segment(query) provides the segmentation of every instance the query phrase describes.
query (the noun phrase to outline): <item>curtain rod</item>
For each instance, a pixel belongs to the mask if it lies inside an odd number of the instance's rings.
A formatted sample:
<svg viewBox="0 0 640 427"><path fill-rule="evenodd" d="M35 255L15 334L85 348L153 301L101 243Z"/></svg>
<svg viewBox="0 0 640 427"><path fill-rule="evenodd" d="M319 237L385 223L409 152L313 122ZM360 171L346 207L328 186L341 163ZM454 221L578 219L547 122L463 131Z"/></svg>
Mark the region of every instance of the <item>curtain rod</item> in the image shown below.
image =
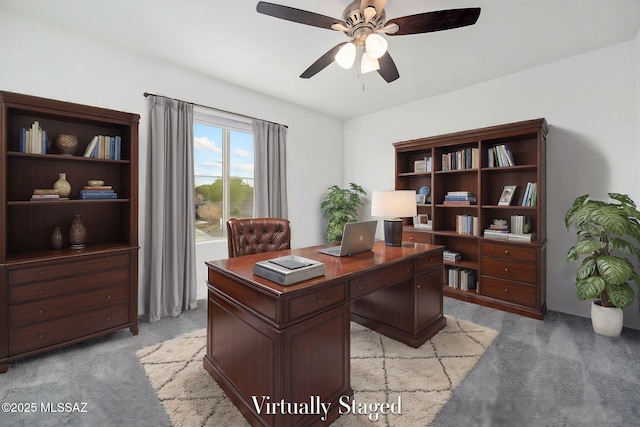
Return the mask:
<svg viewBox="0 0 640 427"><path fill-rule="evenodd" d="M186 102L196 106L215 110L221 112L235 115L243 117L250 119L254 119L261 120L283 126L288 129L288 126L275 122L261 119L246 115L237 113L230 111L217 108L204 105L186 101L178 100L180 99L171 98L161 95L157 95L152 93L144 92L143 94L146 98L150 95L156 96L160 96L166 98L173 99L182 102Z"/></svg>

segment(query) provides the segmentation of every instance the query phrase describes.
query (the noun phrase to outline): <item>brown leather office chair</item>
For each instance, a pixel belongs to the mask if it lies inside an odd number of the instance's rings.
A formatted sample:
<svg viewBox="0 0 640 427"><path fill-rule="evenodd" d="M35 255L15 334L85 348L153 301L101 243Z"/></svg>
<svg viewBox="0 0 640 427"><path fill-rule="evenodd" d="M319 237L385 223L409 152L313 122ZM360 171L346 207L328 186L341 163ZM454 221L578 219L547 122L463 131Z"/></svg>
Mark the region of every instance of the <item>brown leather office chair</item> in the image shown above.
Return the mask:
<svg viewBox="0 0 640 427"><path fill-rule="evenodd" d="M227 221L228 254L229 258L237 257L250 254L288 249L290 248L291 233L289 220L277 218L258 218L236 219L234 218Z"/></svg>

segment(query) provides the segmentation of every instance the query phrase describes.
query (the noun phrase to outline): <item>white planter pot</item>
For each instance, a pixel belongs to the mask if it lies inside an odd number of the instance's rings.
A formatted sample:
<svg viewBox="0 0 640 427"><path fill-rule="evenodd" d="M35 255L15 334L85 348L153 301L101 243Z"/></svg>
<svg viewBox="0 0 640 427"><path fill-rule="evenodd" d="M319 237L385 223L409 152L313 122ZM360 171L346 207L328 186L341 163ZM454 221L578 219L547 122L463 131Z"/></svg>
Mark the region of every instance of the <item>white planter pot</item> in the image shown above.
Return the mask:
<svg viewBox="0 0 640 427"><path fill-rule="evenodd" d="M600 305L600 301L592 301L591 312L592 325L595 332L602 335L614 337L619 336L621 333L623 325L623 310L616 307L603 307Z"/></svg>

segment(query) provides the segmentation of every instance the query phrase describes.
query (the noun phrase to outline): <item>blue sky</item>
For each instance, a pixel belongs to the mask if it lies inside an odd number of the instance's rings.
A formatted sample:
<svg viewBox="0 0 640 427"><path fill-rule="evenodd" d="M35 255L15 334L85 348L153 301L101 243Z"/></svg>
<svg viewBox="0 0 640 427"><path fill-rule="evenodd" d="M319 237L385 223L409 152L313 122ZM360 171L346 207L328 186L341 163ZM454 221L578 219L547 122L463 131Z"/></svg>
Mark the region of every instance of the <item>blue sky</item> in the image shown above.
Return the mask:
<svg viewBox="0 0 640 427"><path fill-rule="evenodd" d="M198 123L194 123L194 166L196 178L196 186L213 182L216 178L222 176L222 165L223 159L222 146L222 129ZM230 171L232 176L237 176L252 179L254 175L254 159L253 134L235 131L231 131L230 163L231 167ZM202 175L207 176L213 176L214 178L203 178Z"/></svg>

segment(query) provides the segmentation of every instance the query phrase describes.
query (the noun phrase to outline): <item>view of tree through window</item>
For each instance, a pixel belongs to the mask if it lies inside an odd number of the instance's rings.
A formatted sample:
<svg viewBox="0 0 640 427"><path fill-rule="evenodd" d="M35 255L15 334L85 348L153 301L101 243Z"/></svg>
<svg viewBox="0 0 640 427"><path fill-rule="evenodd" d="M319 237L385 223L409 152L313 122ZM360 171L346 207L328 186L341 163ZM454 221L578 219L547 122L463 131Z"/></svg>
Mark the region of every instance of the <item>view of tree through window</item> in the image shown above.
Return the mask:
<svg viewBox="0 0 640 427"><path fill-rule="evenodd" d="M239 217L253 217L254 167L254 159L253 136L250 124L221 120L217 125L215 117L204 117L200 114L194 117L194 165L195 173L196 241L224 238L226 231L225 223L228 218Z"/></svg>

